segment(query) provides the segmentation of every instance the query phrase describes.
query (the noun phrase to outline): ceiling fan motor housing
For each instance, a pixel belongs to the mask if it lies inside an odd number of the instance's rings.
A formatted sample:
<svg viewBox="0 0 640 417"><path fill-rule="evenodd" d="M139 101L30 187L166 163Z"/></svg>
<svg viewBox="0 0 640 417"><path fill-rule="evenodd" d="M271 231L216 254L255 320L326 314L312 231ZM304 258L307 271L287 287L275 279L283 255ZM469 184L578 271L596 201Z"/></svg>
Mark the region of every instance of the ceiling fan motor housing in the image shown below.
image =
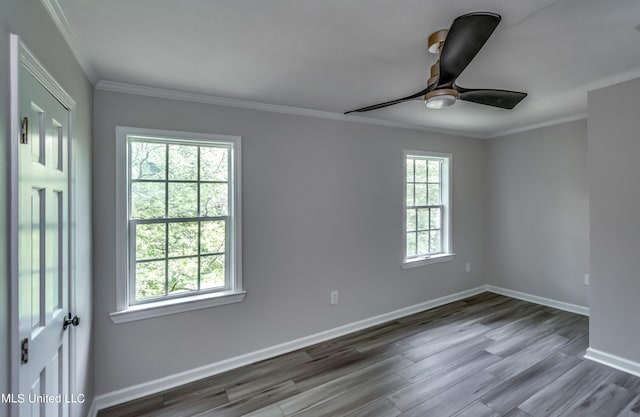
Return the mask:
<svg viewBox="0 0 640 417"><path fill-rule="evenodd" d="M435 54L439 54L441 49L444 44L448 32L447 28L433 33L428 37L428 51Z"/></svg>

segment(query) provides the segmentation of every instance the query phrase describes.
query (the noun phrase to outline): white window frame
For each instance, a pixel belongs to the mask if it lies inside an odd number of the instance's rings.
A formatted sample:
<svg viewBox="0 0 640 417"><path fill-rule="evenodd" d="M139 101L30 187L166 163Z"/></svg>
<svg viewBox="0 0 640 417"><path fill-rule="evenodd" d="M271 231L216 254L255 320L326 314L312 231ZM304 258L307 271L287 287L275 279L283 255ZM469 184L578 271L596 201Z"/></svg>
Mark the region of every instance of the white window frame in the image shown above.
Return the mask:
<svg viewBox="0 0 640 417"><path fill-rule="evenodd" d="M121 323L233 303L242 302L247 292L242 287L241 198L241 137L233 136L117 126L116 131L116 262L116 311L109 314L114 323ZM228 238L228 253L229 267L228 287L224 291L210 292L199 292L192 295L136 304L130 302L130 246L129 219L128 136L149 137L170 142L201 143L211 142L228 144L230 147L231 181L230 216Z"/></svg>
<svg viewBox="0 0 640 417"><path fill-rule="evenodd" d="M435 263L451 261L455 255L453 251L452 238L452 175L453 156L450 153L410 150L403 150L403 193L402 236L402 250L403 256L402 269L412 268ZM429 158L437 158L443 160L441 175L441 205L444 207L441 214L442 218L442 233L441 238L442 252L437 254L409 257L407 255L406 239L407 227L407 158L411 156Z"/></svg>

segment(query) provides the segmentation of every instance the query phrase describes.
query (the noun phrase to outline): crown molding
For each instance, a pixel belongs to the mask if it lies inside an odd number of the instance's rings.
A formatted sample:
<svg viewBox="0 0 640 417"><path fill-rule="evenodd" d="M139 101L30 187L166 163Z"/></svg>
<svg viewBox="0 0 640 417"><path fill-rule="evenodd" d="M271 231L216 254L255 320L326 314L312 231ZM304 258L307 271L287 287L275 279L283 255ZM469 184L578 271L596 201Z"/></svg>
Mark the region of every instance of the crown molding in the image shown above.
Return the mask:
<svg viewBox="0 0 640 417"><path fill-rule="evenodd" d="M538 123L528 125L518 128L503 131L493 134L488 138L496 138L503 137L509 135L515 134L537 129L571 122L579 120L587 119L587 112L581 113L560 118L550 120Z"/></svg>
<svg viewBox="0 0 640 417"><path fill-rule="evenodd" d="M608 87L628 81L635 79L640 78L640 69L635 69L630 71L619 74L617 74L586 84L583 89L588 92L594 91L599 89Z"/></svg>
<svg viewBox="0 0 640 417"><path fill-rule="evenodd" d="M529 125L514 129L498 132L490 136L490 138L495 138L513 134L520 133L531 130L570 122L585 119L588 117L588 112L584 112L573 115ZM640 70L635 69L624 73L614 75L592 82L583 85L580 89L588 93L600 89L609 87L621 83L635 79L640 78Z"/></svg>
<svg viewBox="0 0 640 417"><path fill-rule="evenodd" d="M415 124L357 116L303 108L256 102L204 94L130 84L105 80L99 80L95 86L96 90L101 90L174 100L216 105L237 108L255 110L285 114L311 117L334 120L376 125L380 126L464 137L479 138L488 138L489 136L481 134L472 134L467 132L421 126Z"/></svg>
<svg viewBox="0 0 640 417"><path fill-rule="evenodd" d="M489 136L491 138L496 138L527 131L574 121L586 119L588 118L588 111L561 118L549 120L544 122L529 125L518 128L498 132ZM604 88L635 79L640 78L640 70L634 70L604 78L593 82L587 83L580 88L587 93L593 91Z"/></svg>
<svg viewBox="0 0 640 417"><path fill-rule="evenodd" d="M91 83L95 85L98 79L97 73L91 64L82 53L76 36L69 21L58 0L40 0L56 26L62 35L68 46L85 74Z"/></svg>
<svg viewBox="0 0 640 417"><path fill-rule="evenodd" d="M498 138L541 128L587 119L588 113L584 112L560 118L553 119L512 129L489 133L471 133L462 131L423 126L402 122L359 116L295 107L264 103L205 94L153 87L144 86L107 80L99 80L95 85L96 90L100 90L174 100L262 111L335 120L352 122L440 134L472 138L489 139ZM591 87L599 88L616 84L621 82L640 77L640 73L633 72L610 78L605 82L591 85Z"/></svg>

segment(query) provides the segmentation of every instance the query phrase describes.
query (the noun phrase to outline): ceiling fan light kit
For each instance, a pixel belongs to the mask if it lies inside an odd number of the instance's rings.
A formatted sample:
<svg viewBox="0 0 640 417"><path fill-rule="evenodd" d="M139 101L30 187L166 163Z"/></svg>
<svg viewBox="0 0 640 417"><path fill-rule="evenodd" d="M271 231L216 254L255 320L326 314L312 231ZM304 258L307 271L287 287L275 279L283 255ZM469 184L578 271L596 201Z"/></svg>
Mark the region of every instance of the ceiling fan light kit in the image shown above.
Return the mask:
<svg viewBox="0 0 640 417"><path fill-rule="evenodd" d="M526 93L506 90L488 89L469 89L458 86L456 80L485 44L500 22L501 16L495 13L487 12L474 12L460 16L454 20L450 28L432 33L428 38L428 51L439 55L437 62L431 66L429 79L425 88L409 96L349 111L344 114L371 111L407 101L423 98L428 109L440 109L452 106L458 99L488 106L506 109L512 109L528 95Z"/></svg>
<svg viewBox="0 0 640 417"><path fill-rule="evenodd" d="M458 91L451 89L438 89L430 92L426 94L424 99L426 107L430 109L440 109L452 106L455 103L458 96Z"/></svg>

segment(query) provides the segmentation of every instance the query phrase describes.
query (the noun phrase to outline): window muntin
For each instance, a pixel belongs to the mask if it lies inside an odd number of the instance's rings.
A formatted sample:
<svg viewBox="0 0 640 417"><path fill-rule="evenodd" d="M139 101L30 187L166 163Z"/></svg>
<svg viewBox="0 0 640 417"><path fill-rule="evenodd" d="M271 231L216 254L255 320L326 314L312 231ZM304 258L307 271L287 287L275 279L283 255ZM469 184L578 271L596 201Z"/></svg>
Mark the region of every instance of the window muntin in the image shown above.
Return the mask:
<svg viewBox="0 0 640 417"><path fill-rule="evenodd" d="M234 290L232 250L234 216L232 207L234 198L233 158L234 144L230 142L200 141L164 138L127 134L128 224L128 304L133 305L200 294Z"/></svg>
<svg viewBox="0 0 640 417"><path fill-rule="evenodd" d="M405 261L412 261L450 253L449 242L449 155L423 152L405 152L405 243Z"/></svg>

